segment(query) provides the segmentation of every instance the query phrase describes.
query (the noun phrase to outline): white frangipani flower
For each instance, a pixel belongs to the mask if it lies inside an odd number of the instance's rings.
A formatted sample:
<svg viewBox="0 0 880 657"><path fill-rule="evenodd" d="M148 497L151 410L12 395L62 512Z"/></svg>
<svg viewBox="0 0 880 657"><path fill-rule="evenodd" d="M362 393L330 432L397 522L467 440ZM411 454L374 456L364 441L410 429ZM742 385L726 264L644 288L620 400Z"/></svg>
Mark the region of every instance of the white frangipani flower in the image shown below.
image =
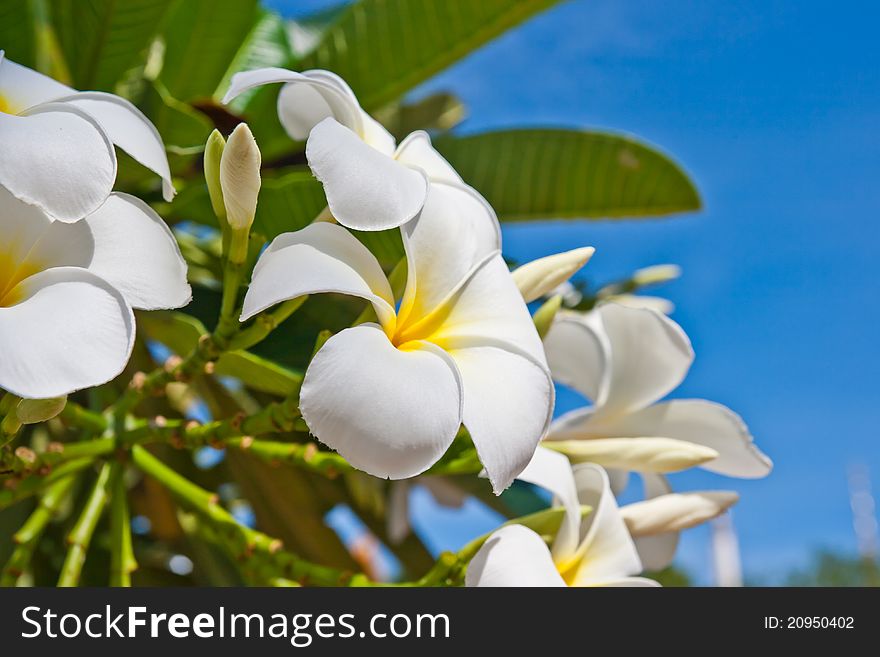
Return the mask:
<svg viewBox="0 0 880 657"><path fill-rule="evenodd" d="M161 136L146 116L127 100L106 92L80 92L39 73L6 59L0 49L0 144L0 184L19 200L38 207L52 218L64 222L74 222L93 212L107 199L115 181L117 164L113 144L119 146L136 160L162 177L164 198L170 202L174 195L169 166ZM34 164L25 168L20 163L27 157Z"/></svg>
<svg viewBox="0 0 880 657"><path fill-rule="evenodd" d="M0 354L0 387L23 398L52 398L111 380L123 370L134 344L135 330L132 308L147 309L183 307L190 300L190 289L186 281L186 267L171 231L156 213L138 198L113 192L99 209L74 224L55 222L35 206L23 203L0 185Z"/></svg>
<svg viewBox="0 0 880 657"><path fill-rule="evenodd" d="M739 495L733 491L695 491L683 493L674 493L663 475L644 473L645 500L621 507L621 514L634 541L644 568L654 571L667 567L672 561L678 545L680 532L713 519L722 514L739 500Z"/></svg>
<svg viewBox="0 0 880 657"><path fill-rule="evenodd" d="M423 130L412 133L398 145L390 133L362 109L350 87L337 75L325 70L311 70L300 73L279 68L263 68L235 74L223 102L228 103L243 92L265 84L284 83L277 100L279 120L289 135L298 141L307 140L306 155L312 172L323 184L331 214L341 225L360 230L382 230L400 226L416 216L423 206L428 194L429 181L462 184L462 180L447 161L432 148L429 136Z"/></svg>
<svg viewBox="0 0 880 657"><path fill-rule="evenodd" d="M583 464L572 467L563 455L539 447L530 463L518 478L547 489L565 509L563 521L550 549L537 533L520 525L508 525L493 533L470 562L466 575L466 585L495 587L520 586L659 586L654 580L635 576L643 570L637 551L610 488L607 475L601 467L591 464ZM590 506L591 512L581 519L581 505Z"/></svg>
<svg viewBox="0 0 880 657"><path fill-rule="evenodd" d="M772 463L757 447L741 418L725 406L704 400L681 400L659 401L682 381L694 358L689 340L679 325L656 311L626 307L608 303L585 315L570 312L560 313L545 337L545 349L554 379L575 389L594 402L594 406L572 411L555 420L549 433L547 446L564 452L576 461L585 460L625 471L664 473L698 465L708 470L730 476L749 478L763 477L771 471ZM611 472L616 490L626 482L620 473Z"/></svg>
<svg viewBox="0 0 880 657"><path fill-rule="evenodd" d="M408 266L408 282L397 312L390 285L375 257L347 229L324 221L276 238L258 260L244 303L242 322L281 301L307 294L335 292L361 297L371 302L380 321L346 329L330 338L315 356L305 374L300 397L300 412L314 436L343 455L352 465L376 476L401 480L427 470L447 450L462 423L467 427L496 493L504 489L529 461L551 418L554 395L539 336L500 253L500 226L485 201L468 187L434 183L420 216L401 228Z"/></svg>

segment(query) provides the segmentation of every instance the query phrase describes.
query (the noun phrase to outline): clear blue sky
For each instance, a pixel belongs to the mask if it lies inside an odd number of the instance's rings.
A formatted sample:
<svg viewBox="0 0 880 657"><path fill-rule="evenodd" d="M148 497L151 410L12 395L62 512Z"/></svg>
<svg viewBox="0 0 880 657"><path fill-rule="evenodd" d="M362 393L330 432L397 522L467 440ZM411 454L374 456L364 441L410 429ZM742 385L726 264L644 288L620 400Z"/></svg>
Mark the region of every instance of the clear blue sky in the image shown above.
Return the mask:
<svg viewBox="0 0 880 657"><path fill-rule="evenodd" d="M876 35L880 6L869 2L673 1L574 0L561 4L493 43L423 86L414 95L441 89L454 90L469 106L469 118L458 130L467 133L505 126L554 125L608 128L637 135L674 155L694 176L706 204L704 213L659 221L555 222L504 227L505 253L521 261L589 243L598 250L584 274L592 280L608 280L649 264L673 262L683 266L683 279L658 290L677 304L674 316L691 337L698 357L689 377L673 396L707 398L725 403L743 415L760 444L777 464L772 476L762 481L731 480L701 472L678 474L673 483L680 488L734 487L743 495L734 515L747 575L772 579L804 561L820 545L855 552L845 472L849 463L867 463L880 495L880 315L877 277L880 230L880 48ZM461 518L430 512L431 540L447 548L486 528L489 519L473 511ZM679 561L705 582L709 568L707 531L693 530L683 542ZM327 2L275 2L269 4L299 13ZM559 412L580 404L572 395L561 395ZM423 495L416 497L416 509L431 507Z"/></svg>

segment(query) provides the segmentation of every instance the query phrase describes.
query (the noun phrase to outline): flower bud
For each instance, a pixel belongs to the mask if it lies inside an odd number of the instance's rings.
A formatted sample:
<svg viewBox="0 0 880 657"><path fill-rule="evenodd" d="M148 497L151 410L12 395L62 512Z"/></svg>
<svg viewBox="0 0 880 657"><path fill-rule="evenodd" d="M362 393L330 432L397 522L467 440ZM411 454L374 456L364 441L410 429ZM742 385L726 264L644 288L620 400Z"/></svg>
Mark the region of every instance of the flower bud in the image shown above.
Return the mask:
<svg viewBox="0 0 880 657"><path fill-rule="evenodd" d="M643 472L665 473L678 471L703 464L718 457L718 452L708 447L691 442L662 437L625 437L623 438L601 438L548 440L543 442L543 446L565 454L573 463L590 462L609 468L618 468Z"/></svg>
<svg viewBox="0 0 880 657"><path fill-rule="evenodd" d="M650 285L658 284L677 279L681 276L681 268L677 265L669 264L646 267L638 270L632 275L632 280L636 287L642 287Z"/></svg>
<svg viewBox="0 0 880 657"><path fill-rule="evenodd" d="M215 129L211 134L206 142L204 156L204 172L212 207L216 217L223 223L226 219L226 209L224 203L220 175L221 160L226 142L219 131Z"/></svg>
<svg viewBox="0 0 880 657"><path fill-rule="evenodd" d="M586 264L595 251L593 247L585 247L570 251L545 257L528 263L513 271L512 275L524 299L527 303L548 294L567 280L582 267Z"/></svg>
<svg viewBox="0 0 880 657"><path fill-rule="evenodd" d="M649 536L672 531L679 531L690 528L717 517L738 501L739 497L737 493L730 491L701 491L686 493L672 493L624 506L620 510L628 529L633 537Z"/></svg>
<svg viewBox="0 0 880 657"><path fill-rule="evenodd" d="M250 130L246 124L242 123L237 126L230 136L223 150L220 162L220 177L223 201L225 206L227 222L234 231L245 231L250 229L254 219L261 182L260 174L261 156L259 149Z"/></svg>
<svg viewBox="0 0 880 657"><path fill-rule="evenodd" d="M23 399L16 408L16 415L19 421L23 424L34 424L54 418L65 408L67 401L67 396L48 399Z"/></svg>

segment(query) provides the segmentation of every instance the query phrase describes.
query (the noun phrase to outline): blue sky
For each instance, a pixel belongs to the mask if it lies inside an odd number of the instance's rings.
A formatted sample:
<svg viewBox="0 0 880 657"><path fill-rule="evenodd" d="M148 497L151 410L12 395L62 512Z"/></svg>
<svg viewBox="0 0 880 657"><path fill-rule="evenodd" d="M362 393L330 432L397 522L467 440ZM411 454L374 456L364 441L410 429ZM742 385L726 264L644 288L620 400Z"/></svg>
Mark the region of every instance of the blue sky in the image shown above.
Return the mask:
<svg viewBox="0 0 880 657"><path fill-rule="evenodd" d="M657 290L677 304L674 317L690 335L698 356L689 376L673 397L706 397L737 409L777 468L762 481L730 480L703 472L684 473L673 478L678 489L732 487L743 495L734 513L746 574L771 580L804 561L820 545L855 552L846 480L848 464L865 463L880 489L880 346L877 273L880 241L880 53L875 28L880 15L879 6L864 2L673 1L572 0L546 12L425 84L414 96L441 89L457 92L470 110L459 132L525 125L606 128L633 134L672 154L696 179L707 208L698 215L656 221L560 222L504 226L505 253L521 261L589 243L598 250L583 274L595 282L609 280L646 265L669 262L681 264L684 278ZM431 540L446 548L485 528L490 519L474 511L455 519L431 509L426 496L417 496L414 507L430 512ZM707 530L690 531L681 545L680 562L705 582L709 573ZM275 2L273 6L310 8L326 2ZM559 412L580 404L572 395L561 395Z"/></svg>

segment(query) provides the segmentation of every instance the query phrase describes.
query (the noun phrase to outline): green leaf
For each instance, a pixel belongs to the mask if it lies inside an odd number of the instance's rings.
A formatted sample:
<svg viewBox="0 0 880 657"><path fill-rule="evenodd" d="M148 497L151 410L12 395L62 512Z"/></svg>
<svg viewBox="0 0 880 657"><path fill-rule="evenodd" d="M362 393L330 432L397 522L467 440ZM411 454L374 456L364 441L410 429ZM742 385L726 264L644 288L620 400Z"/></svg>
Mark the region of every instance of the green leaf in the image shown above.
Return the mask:
<svg viewBox="0 0 880 657"><path fill-rule="evenodd" d="M627 136L598 132L555 129L528 129L493 132L463 137L446 136L436 140L435 145L466 181L480 191L492 205L502 221L523 221L545 219L606 218L658 216L697 210L701 207L699 195L693 183L679 165L654 148Z"/></svg>
<svg viewBox="0 0 880 657"><path fill-rule="evenodd" d="M36 68L36 25L31 3L20 0L0 0L0 49L5 50L5 56L18 63L31 68Z"/></svg>
<svg viewBox="0 0 880 657"><path fill-rule="evenodd" d="M52 5L53 23L70 70L73 86L82 89L112 90L125 71L137 64L140 56L158 30L165 14L173 0L127 0L123 2L116 0L56 0Z"/></svg>
<svg viewBox="0 0 880 657"><path fill-rule="evenodd" d="M187 355L197 344L200 337L208 332L204 325L196 318L184 313L168 311L155 311L153 312L139 312L137 316L137 324L140 331L150 339L161 343L177 354L183 356Z"/></svg>
<svg viewBox="0 0 880 657"><path fill-rule="evenodd" d="M215 371L217 375L234 377L240 380L247 386L259 391L282 396L287 396L298 389L302 381L302 375L246 351L234 351L223 354L216 364Z"/></svg>
<svg viewBox="0 0 880 657"><path fill-rule="evenodd" d="M401 139L415 130L449 131L465 119L466 111L461 99L450 93L442 92L430 95L413 103L402 104L398 103L392 104L375 113L375 118L381 122L396 138Z"/></svg>
<svg viewBox="0 0 880 657"><path fill-rule="evenodd" d="M557 0L459 0L364 0L351 5L327 32L319 45L301 63L301 69L320 68L329 69L343 77L351 86L363 107L368 111L381 107L489 41L535 14L555 4Z"/></svg>
<svg viewBox="0 0 880 657"><path fill-rule="evenodd" d="M269 240L282 233L298 230L311 223L327 205L322 186L307 169L289 169L279 177L264 179L259 196L256 216L253 229Z"/></svg>
<svg viewBox="0 0 880 657"><path fill-rule="evenodd" d="M253 28L259 14L256 0L179 0L169 15L163 35L166 46L163 66L160 78L174 98L183 101L211 98L226 73L229 65Z"/></svg>

